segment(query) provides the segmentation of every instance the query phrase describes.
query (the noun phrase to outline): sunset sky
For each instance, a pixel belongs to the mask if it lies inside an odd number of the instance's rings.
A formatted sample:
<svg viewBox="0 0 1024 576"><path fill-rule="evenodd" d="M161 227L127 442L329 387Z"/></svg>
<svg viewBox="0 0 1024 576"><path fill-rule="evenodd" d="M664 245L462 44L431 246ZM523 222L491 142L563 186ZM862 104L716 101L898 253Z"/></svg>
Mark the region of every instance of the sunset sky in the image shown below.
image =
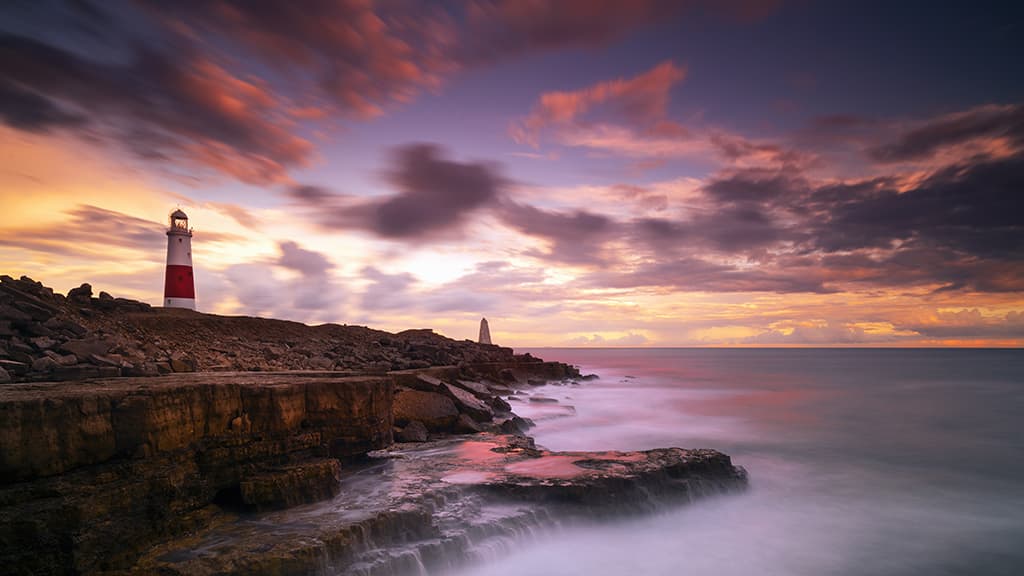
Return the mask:
<svg viewBox="0 0 1024 576"><path fill-rule="evenodd" d="M30 276L62 292L80 284L159 305L163 288L167 214L178 206L190 216L200 311L365 325L393 331L427 326L453 338L475 338L480 316L488 317L494 342L514 346L677 346L734 345L1024 346L1024 2L469 0L417 3L401 1L21 1L0 2L0 273Z"/></svg>

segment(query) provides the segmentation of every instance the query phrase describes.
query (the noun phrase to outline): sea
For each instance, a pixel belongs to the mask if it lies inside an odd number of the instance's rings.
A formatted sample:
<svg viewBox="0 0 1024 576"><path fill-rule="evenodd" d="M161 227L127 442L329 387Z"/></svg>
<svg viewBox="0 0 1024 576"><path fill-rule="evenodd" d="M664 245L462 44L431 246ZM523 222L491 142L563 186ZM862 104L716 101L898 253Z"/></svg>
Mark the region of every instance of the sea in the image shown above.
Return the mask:
<svg viewBox="0 0 1024 576"><path fill-rule="evenodd" d="M757 575L818 576L1015 576L1024 575L1024 350L956 349L545 349L526 350L538 357L570 363L601 378L574 386L544 386L530 391L559 402L513 402L515 411L536 421L531 433L539 445L552 450L640 450L660 447L713 448L727 453L750 473L747 492L718 496L640 517L569 526L516 544L511 552L453 573L459 576L741 576Z"/></svg>

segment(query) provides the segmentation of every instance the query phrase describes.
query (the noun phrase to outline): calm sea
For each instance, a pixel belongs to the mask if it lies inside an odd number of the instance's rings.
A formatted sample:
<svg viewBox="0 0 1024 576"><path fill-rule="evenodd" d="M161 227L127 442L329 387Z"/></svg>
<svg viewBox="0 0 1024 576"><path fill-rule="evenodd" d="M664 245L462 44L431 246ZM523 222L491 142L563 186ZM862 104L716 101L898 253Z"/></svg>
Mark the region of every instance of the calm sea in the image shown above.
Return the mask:
<svg viewBox="0 0 1024 576"><path fill-rule="evenodd" d="M1016 576L1024 574L1024 350L705 349L537 349L535 356L576 364L602 378L576 387L546 387L536 393L559 399L559 404L519 404L516 411L534 418L538 424L532 432L539 444L554 450L632 450L668 446L719 448L750 472L751 488L747 493L716 498L654 516L589 527L566 528L554 537L520 545L515 553L464 572L479 576L710 575Z"/></svg>

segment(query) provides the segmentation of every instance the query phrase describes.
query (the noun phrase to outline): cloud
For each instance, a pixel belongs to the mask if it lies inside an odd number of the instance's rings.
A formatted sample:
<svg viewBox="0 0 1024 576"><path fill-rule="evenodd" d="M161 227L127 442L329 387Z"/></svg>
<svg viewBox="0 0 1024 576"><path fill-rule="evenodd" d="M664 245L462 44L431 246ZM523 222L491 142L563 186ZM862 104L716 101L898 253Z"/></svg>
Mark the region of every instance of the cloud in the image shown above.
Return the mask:
<svg viewBox="0 0 1024 576"><path fill-rule="evenodd" d="M461 69L534 51L603 45L679 11L674 1L642 0L626 4L608 0L572 0L554 3L511 0L474 0L462 5L421 3L314 0L300 4L241 0L115 3L57 0L45 3L5 3L0 10L0 121L25 132L68 131L193 177L213 174L255 185L291 184L290 173L315 159L314 144L304 136L304 123L315 121L328 132L338 120L375 118L392 106L410 102L423 90L438 90L445 78ZM631 102L624 92L620 103L630 112L658 106L657 94ZM634 81L627 93L642 93L644 79L656 84L658 73L679 74L670 67Z"/></svg>
<svg viewBox="0 0 1024 576"><path fill-rule="evenodd" d="M955 311L940 311L915 321L905 323L902 327L926 337L935 338L1007 338L1024 339L1024 312L1009 312L1003 315L993 314L984 314L977 308Z"/></svg>
<svg viewBox="0 0 1024 576"><path fill-rule="evenodd" d="M277 261L278 265L298 272L307 277L318 277L326 275L334 266L324 255L317 252L303 249L297 243L290 241L285 241L278 244L282 256Z"/></svg>
<svg viewBox="0 0 1024 576"><path fill-rule="evenodd" d="M673 136L686 132L681 127L664 119L671 87L685 78L686 70L667 60L644 73L629 79L622 78L598 83L580 90L549 92L542 94L528 116L512 125L511 132L514 140L520 143L529 143L536 147L540 134L545 128L572 126L582 121L583 117L601 108L613 117L620 117L632 124L649 126L651 130L674 130Z"/></svg>
<svg viewBox="0 0 1024 576"><path fill-rule="evenodd" d="M567 213L543 210L533 206L507 201L502 204L498 218L505 224L529 236L545 239L551 242L551 249L545 253L531 253L544 259L572 263L592 263L602 261L602 243L614 236L616 225L610 217L582 210L577 210Z"/></svg>
<svg viewBox="0 0 1024 576"><path fill-rule="evenodd" d="M900 191L890 188L875 189L844 199L834 199L827 205L828 217L815 231L817 246L828 252L873 247L886 247L898 242L930 249L949 249L980 258L995 258L1019 261L1024 251L1024 217L1019 210L1007 209L1008 205L1024 186L1024 154L1006 159L960 164L944 168L930 175L910 190Z"/></svg>
<svg viewBox="0 0 1024 576"><path fill-rule="evenodd" d="M606 338L599 334L594 334L590 337L584 336L573 337L564 343L569 346L589 346L596 347L607 346L611 347L624 346L641 346L648 343L648 338L641 334L630 332L625 335L620 337Z"/></svg>
<svg viewBox="0 0 1024 576"><path fill-rule="evenodd" d="M772 329L757 335L744 339L743 344L784 344L807 345L843 344L864 344L874 342L886 342L899 339L891 334L870 334L863 328L853 323L835 321L800 322L787 329Z"/></svg>
<svg viewBox="0 0 1024 576"><path fill-rule="evenodd" d="M303 248L293 241L282 241L277 244L281 255L275 260L231 265L221 271L210 271L207 281L214 286L221 284L224 289L217 291L225 301L219 304L229 307L232 312L311 322L337 321L340 312L346 303L346 292L332 274L334 267L327 257L318 252ZM282 269L293 272L293 278L284 278L278 272Z"/></svg>
<svg viewBox="0 0 1024 576"><path fill-rule="evenodd" d="M456 231L475 213L498 200L507 184L496 165L482 162L460 162L446 158L444 150L435 144L418 143L402 146L393 151L390 168L385 172L385 179L398 191L390 196L367 200L330 192L322 187L300 186L290 189L289 196L300 206L312 210L317 223L326 230L357 228L367 230L383 238L403 240L434 238Z"/></svg>
<svg viewBox="0 0 1024 576"><path fill-rule="evenodd" d="M538 0L471 0L465 4L465 30L458 59L469 64L488 62L537 51L579 47L600 47L621 39L638 29L670 20L680 15L695 15L703 12L743 21L764 18L781 4L776 0L702 0L683 2L672 0L633 0L629 2L614 0L565 0L550 2Z"/></svg>
<svg viewBox="0 0 1024 576"><path fill-rule="evenodd" d="M666 61L634 77L609 80L571 91L552 91L541 94L528 115L512 122L508 132L515 142L538 148L544 135L560 145L581 148L640 160L633 163L633 168L641 170L661 166L667 158L694 157L740 167L798 165L809 163L809 156L781 143L748 138L721 128L693 123L685 125L668 116L671 89L686 78L686 68L671 61Z"/></svg>
<svg viewBox="0 0 1024 576"><path fill-rule="evenodd" d="M901 134L893 141L878 145L869 149L870 156L881 162L897 162L927 159L942 149L981 139L992 140L1005 140L1005 146L1017 150L1024 148L1024 104L1008 105L986 105L924 121Z"/></svg>

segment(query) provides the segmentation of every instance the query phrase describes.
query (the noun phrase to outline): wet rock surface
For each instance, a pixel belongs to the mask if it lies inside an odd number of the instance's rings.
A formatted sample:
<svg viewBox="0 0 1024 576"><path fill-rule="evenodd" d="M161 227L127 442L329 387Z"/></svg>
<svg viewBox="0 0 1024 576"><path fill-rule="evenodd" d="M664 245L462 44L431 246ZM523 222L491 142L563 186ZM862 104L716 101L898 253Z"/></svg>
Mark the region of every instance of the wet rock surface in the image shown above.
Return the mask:
<svg viewBox="0 0 1024 576"><path fill-rule="evenodd" d="M236 517L191 538L150 550L127 574L413 574L461 565L515 544L516 538L558 523L590 520L612 514L647 512L661 506L745 488L747 476L723 454L709 450L664 449L639 452L549 452L535 447L529 438L482 434L466 439L450 439L426 444L398 445L387 451L377 452L365 467L343 473L340 492L333 500L274 513Z"/></svg>

